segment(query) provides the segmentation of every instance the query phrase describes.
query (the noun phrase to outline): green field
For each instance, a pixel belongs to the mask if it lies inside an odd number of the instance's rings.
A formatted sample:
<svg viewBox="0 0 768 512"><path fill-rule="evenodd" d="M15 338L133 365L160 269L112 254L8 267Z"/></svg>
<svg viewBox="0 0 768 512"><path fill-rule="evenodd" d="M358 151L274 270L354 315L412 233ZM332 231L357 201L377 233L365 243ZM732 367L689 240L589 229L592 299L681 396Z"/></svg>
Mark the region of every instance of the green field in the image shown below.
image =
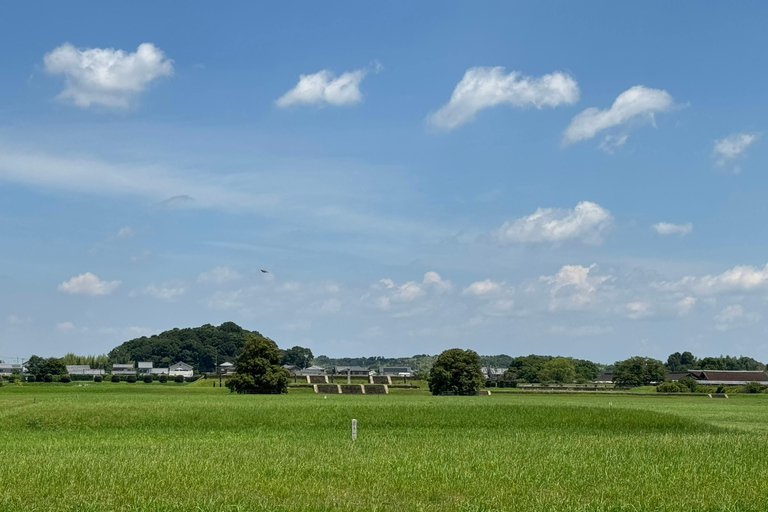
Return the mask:
<svg viewBox="0 0 768 512"><path fill-rule="evenodd" d="M434 397L402 390L387 396L316 395L302 389L283 396L240 396L199 385L91 384L83 387L73 383L0 387L0 453L3 462L0 483L0 510L243 510L379 510L383 511L482 510L620 510L719 511L768 509L768 395L741 396L726 400L690 397L500 394L478 397ZM350 419L358 419L359 439L353 443L349 437Z"/></svg>

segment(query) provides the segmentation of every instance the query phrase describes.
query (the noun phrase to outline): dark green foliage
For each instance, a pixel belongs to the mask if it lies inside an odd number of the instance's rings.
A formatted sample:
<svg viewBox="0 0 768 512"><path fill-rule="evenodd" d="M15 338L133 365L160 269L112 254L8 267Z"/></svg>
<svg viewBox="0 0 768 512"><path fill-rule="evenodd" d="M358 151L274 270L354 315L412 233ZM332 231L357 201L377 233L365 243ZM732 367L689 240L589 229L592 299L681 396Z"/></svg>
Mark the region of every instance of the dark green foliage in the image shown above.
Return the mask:
<svg viewBox="0 0 768 512"><path fill-rule="evenodd" d="M629 386L635 386L648 385L655 382L661 382L665 380L666 372L666 368L662 362L654 359L639 356L635 356L623 361L616 362L613 369L614 383L618 385Z"/></svg>
<svg viewBox="0 0 768 512"><path fill-rule="evenodd" d="M159 377L159 382L162 383L167 383L168 379L168 378L167 374L161 374Z"/></svg>
<svg viewBox="0 0 768 512"><path fill-rule="evenodd" d="M433 395L449 394L462 395L477 395L484 381L479 357L477 353L471 350L464 350L455 348L447 350L440 354L431 369L428 378L429 388Z"/></svg>
<svg viewBox="0 0 768 512"><path fill-rule="evenodd" d="M51 357L49 358L42 358L33 354L26 363L27 372L36 377L36 380L40 382L45 380L45 375L50 374L52 377L55 376L66 374L66 368L61 359ZM51 382L54 380L46 381L47 382Z"/></svg>
<svg viewBox="0 0 768 512"><path fill-rule="evenodd" d="M136 375L128 375L126 379L126 382L131 383L135 383L137 382L137 378Z"/></svg>
<svg viewBox="0 0 768 512"><path fill-rule="evenodd" d="M177 383L183 383L184 381L184 377L181 375L177 375L174 377L174 381Z"/></svg>
<svg viewBox="0 0 768 512"><path fill-rule="evenodd" d="M287 392L287 386L290 375L288 371L280 365L281 359L281 353L275 342L260 335L252 334L246 340L241 353L236 360L237 372L228 380L226 385L231 392L244 393L274 394Z"/></svg>
<svg viewBox="0 0 768 512"><path fill-rule="evenodd" d="M241 350L245 339L252 334L261 336L258 332L245 330L233 322L226 322L217 327L207 324L196 328L174 329L149 337L142 337L125 342L111 351L108 358L116 363L134 361L144 361L153 362L155 366L164 367L178 361L184 361L200 372L214 372L216 363L234 359Z"/></svg>
<svg viewBox="0 0 768 512"><path fill-rule="evenodd" d="M766 367L764 364L750 357L743 356L737 357L731 356L705 357L701 359L696 358L691 352L686 351L682 353L676 352L670 355L665 365L670 372L679 372L692 369L711 370L724 370L737 371L741 370L752 371L764 371Z"/></svg>
<svg viewBox="0 0 768 512"><path fill-rule="evenodd" d="M597 364L588 360L574 359L573 362L576 375L576 380L583 383L588 382L594 379L598 376L600 370Z"/></svg>
<svg viewBox="0 0 768 512"><path fill-rule="evenodd" d="M541 382L540 377L540 373L544 364L552 359L552 356L532 355L526 356L520 356L513 359L505 376L505 380L516 380L521 382L532 383Z"/></svg>
<svg viewBox="0 0 768 512"><path fill-rule="evenodd" d="M749 382L743 386L743 393L761 393L766 387L757 382Z"/></svg>
<svg viewBox="0 0 768 512"><path fill-rule="evenodd" d="M112 375L111 378L111 382L116 383L120 382L120 376L118 375Z"/></svg>
<svg viewBox="0 0 768 512"><path fill-rule="evenodd" d="M286 365L294 365L302 369L309 367L312 363L313 357L312 351L308 348L297 346L295 346L290 349L284 351L281 364Z"/></svg>
<svg viewBox="0 0 768 512"><path fill-rule="evenodd" d="M106 354L81 356L72 353L68 353L60 359L64 365L88 365L94 369L99 369L108 370L112 366L108 356Z"/></svg>
<svg viewBox="0 0 768 512"><path fill-rule="evenodd" d="M72 379L71 380L70 375L66 374L60 376L59 382L64 383L70 383Z"/></svg>
<svg viewBox="0 0 768 512"><path fill-rule="evenodd" d="M100 375L96 375L93 377L93 381L97 383L99 383L103 381L103 377Z"/></svg>
<svg viewBox="0 0 768 512"><path fill-rule="evenodd" d="M678 382L667 381L660 384L656 387L656 392L667 393L687 393L691 391L687 386Z"/></svg>
<svg viewBox="0 0 768 512"><path fill-rule="evenodd" d="M143 380L144 383L151 383L153 382L153 378L152 375L146 374L148 375L144 375Z"/></svg>
<svg viewBox="0 0 768 512"><path fill-rule="evenodd" d="M27 378L27 382L36 382L36 376L34 375L27 375L26 380Z"/></svg>
<svg viewBox="0 0 768 512"><path fill-rule="evenodd" d="M53 375L49 373L48 373L43 376L43 381L47 383L53 382Z"/></svg>
<svg viewBox="0 0 768 512"><path fill-rule="evenodd" d="M677 382L687 387L688 388L690 392L695 392L698 384L697 384L696 380L691 377L687 376L682 378Z"/></svg>
<svg viewBox="0 0 768 512"><path fill-rule="evenodd" d="M686 351L681 354L680 352L675 352L669 356L666 365L667 369L672 372L679 372L688 370L696 367L697 359L691 352Z"/></svg>

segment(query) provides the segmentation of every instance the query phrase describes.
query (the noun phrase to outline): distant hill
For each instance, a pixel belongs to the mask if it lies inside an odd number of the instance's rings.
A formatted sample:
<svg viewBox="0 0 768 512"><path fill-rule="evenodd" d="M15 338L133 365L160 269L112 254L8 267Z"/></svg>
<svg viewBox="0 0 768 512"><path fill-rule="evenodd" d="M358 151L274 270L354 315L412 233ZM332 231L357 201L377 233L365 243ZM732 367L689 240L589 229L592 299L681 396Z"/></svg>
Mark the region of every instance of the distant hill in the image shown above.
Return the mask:
<svg viewBox="0 0 768 512"><path fill-rule="evenodd" d="M226 322L217 327L209 324L194 328L173 329L148 337L144 336L126 342L113 349L108 355L112 363L126 363L132 361L151 361L157 366L165 366L181 361L191 365L200 372L213 372L216 364L226 361L232 362L242 349L246 336L251 335L263 336L256 331L249 331L232 322Z"/></svg>

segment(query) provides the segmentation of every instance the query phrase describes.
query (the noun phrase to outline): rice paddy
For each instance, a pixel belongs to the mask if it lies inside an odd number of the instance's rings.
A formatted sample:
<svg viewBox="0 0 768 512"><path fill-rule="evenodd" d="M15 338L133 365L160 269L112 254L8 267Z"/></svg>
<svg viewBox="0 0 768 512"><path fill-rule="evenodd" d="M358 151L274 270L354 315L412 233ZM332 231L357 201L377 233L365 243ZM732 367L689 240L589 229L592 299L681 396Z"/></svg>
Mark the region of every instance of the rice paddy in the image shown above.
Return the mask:
<svg viewBox="0 0 768 512"><path fill-rule="evenodd" d="M746 395L723 401L705 398L613 395L539 395L515 393L476 397L431 397L420 391L398 390L389 395L317 395L303 390L280 396L232 396L226 389L187 385L101 384L73 385L39 384L0 387L0 452L3 462L0 483L0 510L114 510L427 511L447 510L614 511L732 511L768 509L768 395ZM358 440L350 441L350 419L358 419Z"/></svg>

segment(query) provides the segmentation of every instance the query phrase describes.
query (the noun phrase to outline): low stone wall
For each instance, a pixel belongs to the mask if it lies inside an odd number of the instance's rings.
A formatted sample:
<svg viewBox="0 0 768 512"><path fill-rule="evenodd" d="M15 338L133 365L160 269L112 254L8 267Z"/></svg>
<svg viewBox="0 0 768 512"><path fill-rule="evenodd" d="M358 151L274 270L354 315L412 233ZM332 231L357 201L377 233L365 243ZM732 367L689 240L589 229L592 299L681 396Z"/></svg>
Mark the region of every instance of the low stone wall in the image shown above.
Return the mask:
<svg viewBox="0 0 768 512"><path fill-rule="evenodd" d="M375 376L371 375L370 377L369 375L369 383L372 384L386 385L390 385L392 384L391 377L389 376Z"/></svg>
<svg viewBox="0 0 768 512"><path fill-rule="evenodd" d="M307 379L307 383L312 384L317 384L328 383L328 376L324 375L310 375L306 376Z"/></svg>
<svg viewBox="0 0 768 512"><path fill-rule="evenodd" d="M315 393L332 394L340 394L341 390L340 386L335 384L315 384L314 389Z"/></svg>
<svg viewBox="0 0 768 512"><path fill-rule="evenodd" d="M388 386L384 384L370 384L364 386L365 394L388 394L389 392Z"/></svg>
<svg viewBox="0 0 768 512"><path fill-rule="evenodd" d="M479 395L491 395L491 391L489 390L480 390L479 393Z"/></svg>
<svg viewBox="0 0 768 512"><path fill-rule="evenodd" d="M339 385L341 394L365 394L365 387L361 384L343 384Z"/></svg>

